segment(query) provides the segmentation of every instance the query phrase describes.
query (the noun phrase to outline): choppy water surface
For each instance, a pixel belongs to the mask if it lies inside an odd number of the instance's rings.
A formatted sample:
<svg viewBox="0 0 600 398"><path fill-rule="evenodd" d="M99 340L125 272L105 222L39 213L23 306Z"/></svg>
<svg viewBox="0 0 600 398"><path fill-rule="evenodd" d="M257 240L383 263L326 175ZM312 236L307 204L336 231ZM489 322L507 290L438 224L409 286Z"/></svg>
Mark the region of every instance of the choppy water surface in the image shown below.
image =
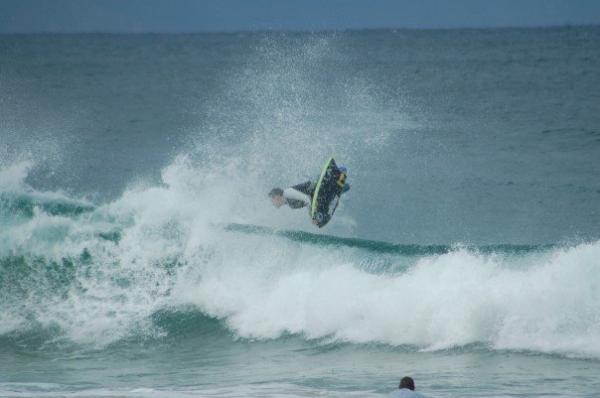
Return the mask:
<svg viewBox="0 0 600 398"><path fill-rule="evenodd" d="M596 396L600 388L600 114L600 30L593 27L525 30L379 31L300 34L98 35L0 36L0 390L1 396L380 396L394 389L402 375L413 375L420 391L433 397ZM292 184L317 173L322 162L331 154L348 167L351 188L329 226L319 231L310 226L306 212L272 208L265 195L272 186Z"/></svg>

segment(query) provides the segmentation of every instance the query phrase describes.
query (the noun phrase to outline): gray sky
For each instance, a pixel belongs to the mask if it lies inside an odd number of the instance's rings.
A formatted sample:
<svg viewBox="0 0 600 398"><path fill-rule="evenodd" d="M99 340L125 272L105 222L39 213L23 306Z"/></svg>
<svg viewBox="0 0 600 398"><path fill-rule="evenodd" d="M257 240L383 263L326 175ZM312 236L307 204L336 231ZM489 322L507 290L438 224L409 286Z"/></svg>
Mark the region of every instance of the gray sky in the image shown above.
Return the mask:
<svg viewBox="0 0 600 398"><path fill-rule="evenodd" d="M440 28L573 25L600 25L600 0L303 0L61 0L0 0L0 33L65 32L190 32L256 30L310 30L376 28Z"/></svg>

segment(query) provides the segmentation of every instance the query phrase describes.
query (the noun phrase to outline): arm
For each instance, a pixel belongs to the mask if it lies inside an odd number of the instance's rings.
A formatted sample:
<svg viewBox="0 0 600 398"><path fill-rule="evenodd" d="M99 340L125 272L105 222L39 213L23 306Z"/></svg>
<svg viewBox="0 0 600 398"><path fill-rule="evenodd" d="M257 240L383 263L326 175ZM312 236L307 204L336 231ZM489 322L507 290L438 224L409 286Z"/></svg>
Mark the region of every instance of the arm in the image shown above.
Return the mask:
<svg viewBox="0 0 600 398"><path fill-rule="evenodd" d="M311 198L308 195L301 192L293 188L288 188L284 190L283 195L284 198L287 199L297 200L303 202L306 206L310 206L311 202Z"/></svg>

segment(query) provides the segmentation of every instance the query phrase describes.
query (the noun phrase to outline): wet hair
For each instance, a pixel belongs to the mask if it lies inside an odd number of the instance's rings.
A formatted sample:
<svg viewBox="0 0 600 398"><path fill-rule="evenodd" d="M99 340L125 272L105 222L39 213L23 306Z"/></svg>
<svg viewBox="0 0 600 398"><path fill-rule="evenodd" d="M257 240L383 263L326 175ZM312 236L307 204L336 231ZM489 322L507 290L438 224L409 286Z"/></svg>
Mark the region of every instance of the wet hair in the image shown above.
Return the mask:
<svg viewBox="0 0 600 398"><path fill-rule="evenodd" d="M404 388L414 391L415 389L414 380L410 377L403 377L401 380L399 385L399 389L403 389Z"/></svg>
<svg viewBox="0 0 600 398"><path fill-rule="evenodd" d="M269 192L268 196L272 198L276 196L283 196L283 190L280 188L276 188L278 187L274 188Z"/></svg>

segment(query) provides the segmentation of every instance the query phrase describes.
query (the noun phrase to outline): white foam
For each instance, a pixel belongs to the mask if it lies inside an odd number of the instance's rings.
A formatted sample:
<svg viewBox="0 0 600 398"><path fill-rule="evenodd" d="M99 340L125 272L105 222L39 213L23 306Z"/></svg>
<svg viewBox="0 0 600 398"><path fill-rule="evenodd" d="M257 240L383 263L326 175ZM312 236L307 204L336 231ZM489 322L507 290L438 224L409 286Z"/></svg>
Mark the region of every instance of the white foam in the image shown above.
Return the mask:
<svg viewBox="0 0 600 398"><path fill-rule="evenodd" d="M223 319L229 328L243 338L274 339L285 333L301 334L309 338L330 338L357 343L379 342L395 345L409 344L432 350L482 342L498 349L515 349L600 357L600 242L526 256L480 255L461 248L448 254L415 259L407 272L376 274L362 268L365 252L304 244L272 236L257 236L223 231L214 226L230 220L267 220L279 214L259 197L244 196L249 183L239 173L235 163L219 172L195 166L189 158L181 157L163 171L163 186L130 188L120 199L80 216L51 216L37 209L32 219L3 233L3 253L23 253L61 262L63 258L77 259L85 249L92 255L92 266L78 266L76 280L66 296L47 292L43 301L34 295L17 308L3 310L3 333L24 327L24 319L31 314L44 325L58 325L70 340L101 346L138 332L153 335L163 333L152 325L149 315L165 307L193 304L207 315ZM97 237L109 227L120 230L122 238L118 244ZM22 183L26 166L20 165L8 173L16 184ZM298 215L306 225L305 214Z"/></svg>
<svg viewBox="0 0 600 398"><path fill-rule="evenodd" d="M590 243L528 256L480 255L461 248L448 254L416 258L407 272L375 274L361 267L366 254L358 250L336 249L290 241L280 237L250 235L223 231L214 226L237 217L246 221L265 220L279 213L263 203L264 197L250 198L241 194L248 187L234 165L220 173L194 166L188 157L180 157L163 172L163 186L129 189L120 199L80 216L51 216L37 209L33 218L3 234L3 253L43 256L60 264L63 258L77 259L85 249L92 255L93 265L77 267L76 281L65 296L46 291L43 301L34 295L15 308L3 309L3 334L30 324L23 321L31 314L44 325L58 325L70 340L101 346L139 332L152 335L163 333L152 325L150 315L165 307L193 304L207 315L223 319L230 329L243 338L274 339L285 333L301 334L309 338L330 338L357 343L379 342L395 345L411 344L431 351L480 342L499 349L515 349L600 357L600 242ZM109 227L120 230L122 238L118 244L97 237ZM16 182L23 181L22 165L10 172ZM240 211L241 202L255 213Z"/></svg>
<svg viewBox="0 0 600 398"><path fill-rule="evenodd" d="M215 270L206 272L198 284L180 289L188 299L209 314L226 319L229 326L244 338L274 338L285 332L305 334L309 339L331 336L337 339L357 343L379 342L397 345L410 344L429 349L441 349L473 343L485 343L499 349L529 350L599 357L600 345L596 337L600 331L600 287L599 267L600 243L586 244L532 258L532 266L514 270L508 259L473 254L464 250L422 259L407 273L394 275L373 275L359 269L350 262L340 263L339 254L320 249L307 250L282 242L273 242L274 247L261 254L248 255L238 251L229 251Z"/></svg>

